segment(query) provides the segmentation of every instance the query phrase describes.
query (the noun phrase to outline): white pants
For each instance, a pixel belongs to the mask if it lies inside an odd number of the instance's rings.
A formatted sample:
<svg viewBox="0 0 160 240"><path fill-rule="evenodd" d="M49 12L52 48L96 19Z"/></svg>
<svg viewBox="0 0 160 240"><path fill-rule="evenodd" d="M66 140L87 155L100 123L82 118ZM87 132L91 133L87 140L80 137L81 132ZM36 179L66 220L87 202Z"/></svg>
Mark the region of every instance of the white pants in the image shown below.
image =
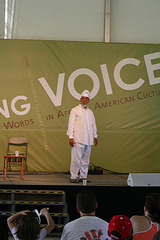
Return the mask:
<svg viewBox="0 0 160 240"><path fill-rule="evenodd" d="M86 145L78 143L76 143L75 142L74 147L71 148L71 163L70 167L71 179L75 179L79 177L78 176L79 170L80 172L80 178L87 178L89 162L90 161L91 147L91 146Z"/></svg>

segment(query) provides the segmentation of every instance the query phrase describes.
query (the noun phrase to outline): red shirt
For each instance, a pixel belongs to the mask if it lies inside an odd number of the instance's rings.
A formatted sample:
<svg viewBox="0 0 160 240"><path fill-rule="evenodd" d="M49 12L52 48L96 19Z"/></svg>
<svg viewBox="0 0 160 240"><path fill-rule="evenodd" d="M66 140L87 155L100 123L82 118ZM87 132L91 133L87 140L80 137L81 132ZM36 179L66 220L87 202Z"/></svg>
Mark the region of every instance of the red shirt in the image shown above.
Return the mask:
<svg viewBox="0 0 160 240"><path fill-rule="evenodd" d="M158 224L156 223L151 222L150 228L145 231L140 232L133 234L133 240L152 240L157 231L159 231Z"/></svg>

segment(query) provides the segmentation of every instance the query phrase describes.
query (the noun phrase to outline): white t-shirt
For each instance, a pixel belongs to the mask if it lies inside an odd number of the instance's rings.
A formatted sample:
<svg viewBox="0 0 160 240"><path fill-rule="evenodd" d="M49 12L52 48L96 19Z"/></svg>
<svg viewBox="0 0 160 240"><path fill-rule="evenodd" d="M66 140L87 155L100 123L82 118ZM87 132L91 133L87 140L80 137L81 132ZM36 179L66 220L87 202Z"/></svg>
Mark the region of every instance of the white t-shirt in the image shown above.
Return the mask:
<svg viewBox="0 0 160 240"><path fill-rule="evenodd" d="M39 235L38 235L36 240L43 240L45 237L47 233L45 228L44 228L42 229L41 230ZM17 227L13 227L11 231L12 234L15 240L19 240L16 235L17 229Z"/></svg>
<svg viewBox="0 0 160 240"><path fill-rule="evenodd" d="M105 221L95 216L84 216L70 222L65 225L62 233L61 240L83 240L92 239L107 240L111 238L108 235L108 222Z"/></svg>

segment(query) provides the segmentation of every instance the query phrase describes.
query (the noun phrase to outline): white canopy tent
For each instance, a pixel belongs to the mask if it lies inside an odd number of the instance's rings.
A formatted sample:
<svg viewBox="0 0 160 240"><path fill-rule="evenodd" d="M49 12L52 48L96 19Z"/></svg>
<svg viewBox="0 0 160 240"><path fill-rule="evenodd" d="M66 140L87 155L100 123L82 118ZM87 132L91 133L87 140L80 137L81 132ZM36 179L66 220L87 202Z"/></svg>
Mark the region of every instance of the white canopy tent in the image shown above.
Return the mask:
<svg viewBox="0 0 160 240"><path fill-rule="evenodd" d="M54 40L77 41L108 42L152 43L160 43L160 30L159 26L160 18L159 12L160 10L160 0L79 0L0 0L0 38L9 39L35 39Z"/></svg>

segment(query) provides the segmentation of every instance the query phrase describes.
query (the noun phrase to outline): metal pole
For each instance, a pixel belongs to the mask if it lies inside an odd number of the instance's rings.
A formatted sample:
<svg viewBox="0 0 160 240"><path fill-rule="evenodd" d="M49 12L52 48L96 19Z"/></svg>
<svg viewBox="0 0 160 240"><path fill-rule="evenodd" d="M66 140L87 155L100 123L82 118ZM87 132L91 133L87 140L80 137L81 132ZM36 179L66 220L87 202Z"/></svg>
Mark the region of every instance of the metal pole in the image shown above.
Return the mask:
<svg viewBox="0 0 160 240"><path fill-rule="evenodd" d="M110 3L111 1L109 0L105 0L105 22L104 26L105 24L104 29L104 41L106 42L110 42Z"/></svg>

